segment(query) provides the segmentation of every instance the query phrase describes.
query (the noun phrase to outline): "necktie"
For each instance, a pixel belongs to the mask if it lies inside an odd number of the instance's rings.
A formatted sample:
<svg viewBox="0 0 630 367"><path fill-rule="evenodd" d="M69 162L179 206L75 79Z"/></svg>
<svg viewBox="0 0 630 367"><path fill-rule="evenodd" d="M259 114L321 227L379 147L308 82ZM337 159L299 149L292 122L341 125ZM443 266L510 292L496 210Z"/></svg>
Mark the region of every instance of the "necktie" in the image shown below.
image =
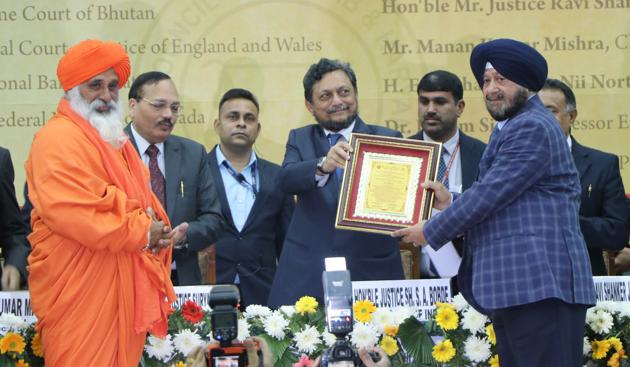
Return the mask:
<svg viewBox="0 0 630 367"><path fill-rule="evenodd" d="M335 145L343 135L338 133L331 133L329 134L328 135L328 139L331 147ZM341 168L336 168L335 173L336 178L338 183L340 184L342 180L342 176L343 172Z"/></svg>
<svg viewBox="0 0 630 367"><path fill-rule="evenodd" d="M444 178L447 172L447 166L445 162L445 157L448 152L446 148L442 147L442 153L441 158L439 163L437 180L441 182ZM443 183L447 188L447 190L449 186L448 181L448 175Z"/></svg>
<svg viewBox="0 0 630 367"><path fill-rule="evenodd" d="M155 145L151 144L147 149L146 152L149 157L149 167L151 183L151 186L154 193L160 201L163 207L166 208L165 201L165 180L164 176L160 170L158 164L157 158L159 150Z"/></svg>

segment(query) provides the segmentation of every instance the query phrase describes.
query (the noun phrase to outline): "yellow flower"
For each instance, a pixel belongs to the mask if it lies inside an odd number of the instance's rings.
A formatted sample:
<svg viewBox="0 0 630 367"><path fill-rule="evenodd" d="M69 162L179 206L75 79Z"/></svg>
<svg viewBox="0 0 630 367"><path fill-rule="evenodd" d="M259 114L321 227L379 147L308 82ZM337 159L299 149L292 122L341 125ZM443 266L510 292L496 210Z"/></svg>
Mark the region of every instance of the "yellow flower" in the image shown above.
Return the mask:
<svg viewBox="0 0 630 367"><path fill-rule="evenodd" d="M375 305L369 300L364 300L360 301L356 301L353 307L354 314L354 318L358 321L366 323L372 320L372 314L376 309Z"/></svg>
<svg viewBox="0 0 630 367"><path fill-rule="evenodd" d="M488 337L488 338L492 345L496 345L496 335L494 331L493 324L490 324L486 326L486 334Z"/></svg>
<svg viewBox="0 0 630 367"><path fill-rule="evenodd" d="M599 340L595 340L591 343L592 349L592 355L593 359L600 359L604 358L610 349L611 346L609 341L607 340L597 341Z"/></svg>
<svg viewBox="0 0 630 367"><path fill-rule="evenodd" d="M0 353L4 354L8 352L20 354L23 353L25 346L25 342L22 336L16 333L8 332L0 341Z"/></svg>
<svg viewBox="0 0 630 367"><path fill-rule="evenodd" d="M316 312L317 307L318 303L314 297L307 296L303 296L296 302L295 307L296 312L301 313L299 314L303 315L307 313L312 313Z"/></svg>
<svg viewBox="0 0 630 367"><path fill-rule="evenodd" d="M498 354L493 356L492 356L489 361L489 363L490 367L500 367L499 362L499 358Z"/></svg>
<svg viewBox="0 0 630 367"><path fill-rule="evenodd" d="M384 334L394 337L396 336L399 329L399 327L397 326L389 326L389 325L384 328Z"/></svg>
<svg viewBox="0 0 630 367"><path fill-rule="evenodd" d="M27 363L22 359L21 359L17 361L15 366L18 367L29 367L29 364Z"/></svg>
<svg viewBox="0 0 630 367"><path fill-rule="evenodd" d="M397 353L399 349L398 346L397 341L393 338L389 336L384 336L379 344L380 348L389 356L392 356Z"/></svg>
<svg viewBox="0 0 630 367"><path fill-rule="evenodd" d="M617 353L613 353L610 359L608 360L607 365L607 366L612 367L619 367L620 363L619 360L619 356Z"/></svg>
<svg viewBox="0 0 630 367"><path fill-rule="evenodd" d="M619 338L615 337L612 337L608 339L608 341L610 344L615 350L615 351L619 351L623 349L623 346Z"/></svg>
<svg viewBox="0 0 630 367"><path fill-rule="evenodd" d="M437 313L435 319L438 325L444 330L452 330L458 327L459 318L456 312L452 309L447 307L438 308Z"/></svg>
<svg viewBox="0 0 630 367"><path fill-rule="evenodd" d="M447 339L439 343L433 347L432 355L434 359L438 362L445 363L449 362L455 355L456 351L451 341Z"/></svg>
<svg viewBox="0 0 630 367"><path fill-rule="evenodd" d="M38 333L36 333L33 338L31 342L31 348L33 352L34 355L39 357L43 357L43 350L41 340L41 335Z"/></svg>
<svg viewBox="0 0 630 367"><path fill-rule="evenodd" d="M186 363L185 363L181 361L180 361L176 364L172 366L177 367L187 367Z"/></svg>

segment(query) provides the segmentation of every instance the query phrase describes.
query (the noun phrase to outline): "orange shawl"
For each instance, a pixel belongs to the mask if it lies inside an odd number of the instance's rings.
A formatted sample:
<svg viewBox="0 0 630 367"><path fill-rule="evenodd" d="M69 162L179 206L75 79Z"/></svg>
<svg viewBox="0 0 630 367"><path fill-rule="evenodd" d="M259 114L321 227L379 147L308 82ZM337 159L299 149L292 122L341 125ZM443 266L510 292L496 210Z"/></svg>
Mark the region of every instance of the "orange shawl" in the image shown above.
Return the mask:
<svg viewBox="0 0 630 367"><path fill-rule="evenodd" d="M168 223L167 215L150 189L148 172L129 141L118 151L100 138L99 132L70 108L68 101L63 98L58 107L58 112L36 135L26 166L30 196L34 204L33 217L33 232L29 238L33 246L29 261L32 306L39 320L38 327L42 332L46 357L51 352L51 365L70 361L68 354L72 350L89 352L84 343L119 343L116 347L107 349L108 353L120 354L107 362L121 365L140 356L145 337L130 339L125 344L130 332L140 336L149 331L162 337L167 333L168 318L175 295L170 279L171 247L155 255L143 250L151 221L145 211L148 206L153 208L158 218ZM83 340L94 336L90 329L99 330L99 337L106 340ZM95 324L78 327L84 319ZM107 320L116 321L116 325L100 325ZM93 314L80 316L82 309ZM124 340L107 340L117 335ZM107 348L100 348L92 353L97 354ZM88 335L77 336L81 329ZM112 327L119 331L112 335ZM135 350L126 352L127 347Z"/></svg>

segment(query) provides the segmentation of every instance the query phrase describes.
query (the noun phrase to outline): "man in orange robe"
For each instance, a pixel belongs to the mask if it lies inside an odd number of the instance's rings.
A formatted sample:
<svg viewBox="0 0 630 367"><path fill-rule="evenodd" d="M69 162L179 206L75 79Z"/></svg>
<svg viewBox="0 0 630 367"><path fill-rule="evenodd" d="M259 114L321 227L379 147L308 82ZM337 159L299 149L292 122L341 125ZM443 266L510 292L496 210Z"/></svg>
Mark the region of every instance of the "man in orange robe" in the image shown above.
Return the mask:
<svg viewBox="0 0 630 367"><path fill-rule="evenodd" d="M148 172L122 129L122 108L118 101L118 92L130 75L130 61L123 47L116 43L86 40L69 49L59 62L57 74L65 93L58 106L57 112L35 136L26 166L29 195L34 207L31 220L33 231L29 238L33 248L29 258L31 305L38 319L37 328L42 338L46 366L138 366L147 332L159 335L166 335L170 305L175 296L170 280L171 242L183 233L171 230L164 210L151 191Z"/></svg>

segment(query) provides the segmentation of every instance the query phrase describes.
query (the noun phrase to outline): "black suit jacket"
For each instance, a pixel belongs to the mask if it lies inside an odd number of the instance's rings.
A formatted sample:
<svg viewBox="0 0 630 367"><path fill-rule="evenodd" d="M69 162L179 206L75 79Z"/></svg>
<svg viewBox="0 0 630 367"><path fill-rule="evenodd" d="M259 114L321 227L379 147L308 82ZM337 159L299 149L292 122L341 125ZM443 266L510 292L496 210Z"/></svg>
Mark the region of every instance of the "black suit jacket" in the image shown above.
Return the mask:
<svg viewBox="0 0 630 367"><path fill-rule="evenodd" d="M579 212L580 228L588 248L593 275L607 275L602 255L602 250L621 250L628 242L628 212L623 184L620 174L618 156L580 145L572 136L572 157L580 176L581 190L581 203Z"/></svg>
<svg viewBox="0 0 630 367"><path fill-rule="evenodd" d="M464 191L470 187L476 179L477 177L479 162L486 146L486 144L479 140L464 134L460 129L459 133L460 151L462 175L462 191ZM421 131L409 137L409 139L423 140L422 131Z"/></svg>
<svg viewBox="0 0 630 367"><path fill-rule="evenodd" d="M176 226L183 222L188 222L187 243L183 248L173 250L173 259L176 263L179 286L202 284L198 258L198 251L203 250L215 242L223 231L224 223L217 194L207 162L207 155L204 147L195 141L174 135L170 135L164 143L164 148L166 191L166 211L172 226ZM136 150L138 150L130 125L125 128Z"/></svg>
<svg viewBox="0 0 630 367"><path fill-rule="evenodd" d="M286 233L294 208L293 196L283 194L276 182L280 167L257 156L256 166L259 178L259 188L253 205L241 231L236 228L232 217L216 155L217 145L209 153L208 160L220 200L226 227L216 246L216 269L217 283L233 283L237 272L240 280L241 306L243 308L250 304L266 305L269 293Z"/></svg>
<svg viewBox="0 0 630 367"><path fill-rule="evenodd" d="M273 307L295 303L301 296L310 295L322 301L323 291L321 279L325 257L344 257L353 280L383 280L404 278L398 242L390 236L363 232L335 229L335 222L339 192L339 186L334 176L329 177L324 187L318 187L315 178L316 166L319 158L325 156L330 148L328 140L320 126L315 124L292 130L289 134L285 156L278 183L287 194L297 195L296 207L286 237L278 268L269 297L269 304ZM352 132L360 133L400 137L400 132L378 126L365 124L361 119L357 118Z"/></svg>
<svg viewBox="0 0 630 367"><path fill-rule="evenodd" d="M0 147L0 245L2 249L2 254L5 260L5 264L16 266L20 272L22 282L26 281L28 275L26 267L28 254L31 249L26 239L27 228L22 219L19 207L15 196L14 179L14 170L9 151Z"/></svg>

